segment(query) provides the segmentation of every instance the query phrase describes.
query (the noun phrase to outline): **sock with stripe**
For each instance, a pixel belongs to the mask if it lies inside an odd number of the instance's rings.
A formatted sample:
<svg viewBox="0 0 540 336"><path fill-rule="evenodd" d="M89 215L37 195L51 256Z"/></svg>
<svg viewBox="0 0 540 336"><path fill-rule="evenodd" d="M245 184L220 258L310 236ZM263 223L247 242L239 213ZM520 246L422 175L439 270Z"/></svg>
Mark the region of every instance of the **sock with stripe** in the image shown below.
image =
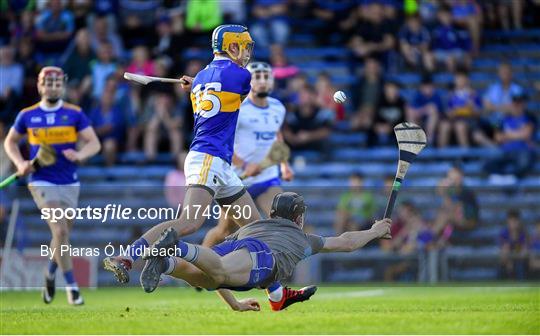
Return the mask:
<svg viewBox="0 0 540 336"><path fill-rule="evenodd" d="M131 257L132 261L135 261L141 257L147 247L149 247L149 243L145 239L141 237L130 245L129 254L128 258L129 257Z"/></svg>
<svg viewBox="0 0 540 336"><path fill-rule="evenodd" d="M274 302L280 302L283 296L283 288L279 282L275 282L268 286L266 290L269 300L273 301Z"/></svg>
<svg viewBox="0 0 540 336"><path fill-rule="evenodd" d="M176 265L176 261L175 257L168 257L164 260L166 261L165 268L163 273L167 275L170 275L174 270Z"/></svg>
<svg viewBox="0 0 540 336"><path fill-rule="evenodd" d="M189 243L187 243L181 240L179 240L176 245L177 249L177 256L189 262L192 262L196 260L198 256L199 251L197 246Z"/></svg>
<svg viewBox="0 0 540 336"><path fill-rule="evenodd" d="M78 290L78 286L75 280L74 275L72 270L71 270L64 272L64 277L66 284L66 288L69 288L73 290Z"/></svg>

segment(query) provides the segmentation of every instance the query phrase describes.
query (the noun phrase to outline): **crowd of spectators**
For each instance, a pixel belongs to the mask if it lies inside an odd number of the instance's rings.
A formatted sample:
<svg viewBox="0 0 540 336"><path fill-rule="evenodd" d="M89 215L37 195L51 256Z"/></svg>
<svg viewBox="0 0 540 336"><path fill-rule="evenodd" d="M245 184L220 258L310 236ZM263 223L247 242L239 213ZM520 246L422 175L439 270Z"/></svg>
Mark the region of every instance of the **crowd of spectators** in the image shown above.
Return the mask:
<svg viewBox="0 0 540 336"><path fill-rule="evenodd" d="M415 1L380 0L334 1L313 0L197 1L86 0L76 1L59 0L37 1L1 1L0 60L0 104L2 133L12 123L18 110L35 102L37 98L35 87L36 73L42 65L62 65L69 77L66 99L81 106L94 122L105 145L104 150L106 165L115 165L118 152L143 151L148 162L154 160L160 151L167 150L177 157L190 141L192 115L188 96L173 86L157 85L143 87L125 82L121 75L125 71L148 75L175 77L181 74L194 75L207 60L183 59L183 52L192 48L208 49L211 29L224 22L247 24L256 43L256 51L263 51L275 69L276 87L274 94L288 107L285 130L286 140L295 150L316 150L327 154L326 142L335 122L348 120L352 131L366 134L368 146L393 146L392 126L407 119L425 127L431 146L493 146L519 148L519 165L506 164L504 171L487 168L489 172L523 176L533 159L531 148L536 122L527 111L517 112L519 102L526 100L525 89L513 81L511 65L502 62L499 71L499 80L482 93L472 87L469 72L471 61L480 51L483 27L521 30L525 5L529 14L527 24L539 13L535 2L521 1L495 4L471 0ZM288 60L285 53L293 33L313 35L315 45L324 46L337 43L349 47L348 68L357 79L349 88L352 103L340 105L333 102L332 95L336 89L330 73L322 71L313 81ZM399 83L389 79L396 69L415 71L423 76L416 94L405 100ZM434 84L433 76L440 71L453 73L454 83L450 89ZM506 154L500 160L512 160Z"/></svg>
<svg viewBox="0 0 540 336"><path fill-rule="evenodd" d="M452 245L460 245L480 224L479 214L480 208L476 193L465 184L465 176L460 164L456 163L447 171L446 176L439 181L435 196L440 200L440 205L431 215L411 198L404 197L395 208L397 212L391 230L392 239L379 241L381 250L402 257L391 261L384 269L384 281L408 280L417 279L418 267L426 269L427 256L433 252L437 253ZM507 212L505 224L498 233L498 244L500 256L499 278L521 280L540 274L540 222L529 228L523 222L519 211L512 209ZM335 215L334 230L337 235L347 231L364 230L371 226L373 218L381 218L393 180L393 176L385 177L381 187L376 185L366 186L364 176L359 173L353 173L349 179L349 189L343 192L339 199ZM428 275L424 277L419 281L428 281ZM418 255L423 256L418 264Z"/></svg>

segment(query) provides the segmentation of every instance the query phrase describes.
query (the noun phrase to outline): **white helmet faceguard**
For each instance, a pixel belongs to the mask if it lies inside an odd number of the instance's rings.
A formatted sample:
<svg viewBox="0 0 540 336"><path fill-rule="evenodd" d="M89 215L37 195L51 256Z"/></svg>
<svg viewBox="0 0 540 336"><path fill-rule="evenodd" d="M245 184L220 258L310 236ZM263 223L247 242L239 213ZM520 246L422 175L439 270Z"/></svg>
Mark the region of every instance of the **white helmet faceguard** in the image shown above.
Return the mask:
<svg viewBox="0 0 540 336"><path fill-rule="evenodd" d="M274 87L274 78L271 66L267 63L263 62L253 62L248 64L247 68L252 75L251 83L253 91L253 87L257 87L258 85L262 85L266 86L266 90L258 92L254 90L257 95L262 98L268 96Z"/></svg>

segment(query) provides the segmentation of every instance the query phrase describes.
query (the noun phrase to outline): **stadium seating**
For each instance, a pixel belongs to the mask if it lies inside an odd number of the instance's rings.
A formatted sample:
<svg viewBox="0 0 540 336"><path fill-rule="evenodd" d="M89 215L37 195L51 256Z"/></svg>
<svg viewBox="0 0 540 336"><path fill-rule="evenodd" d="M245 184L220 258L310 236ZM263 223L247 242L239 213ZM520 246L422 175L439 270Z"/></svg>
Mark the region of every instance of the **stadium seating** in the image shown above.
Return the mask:
<svg viewBox="0 0 540 336"><path fill-rule="evenodd" d="M489 280L497 277L498 235L504 224L507 209L520 209L528 230L540 217L537 207L540 202L540 162L536 163L533 172L516 186L493 188L482 170L482 163L496 154L496 150L452 148L439 149L427 148L410 170L401 197L411 200L424 211L427 218L432 218L440 202L433 189L454 161L462 161L468 184L475 188L480 206L480 224L473 231L459 237L457 244L446 249L441 259L444 266L440 278L446 280ZM330 159L325 161L315 152L295 153L296 179L285 187L305 193L309 205L308 220L314 231L321 234L331 234L338 197L347 187L347 178L353 172L362 172L366 177L366 187L375 189L383 200L385 194L381 191L383 177L395 174L397 155L396 148L365 149L366 135L352 132L347 122L339 122L330 139L333 149ZM122 155L119 165L110 169L101 167L102 158L95 158L79 172L83 186L80 205L106 206L105 198L132 208L166 206L163 185L164 176L171 168L171 157L160 153L154 165L140 165L144 158L142 154ZM494 79L498 62L507 56L515 68L517 81L532 92L533 81L540 80L540 29L507 32L489 31L484 34L489 44L484 45L480 56L474 61L471 80L474 87L482 91ZM345 61L348 51L344 48L311 48L312 36L300 34L293 37L294 47L286 49L286 53L291 63L296 64L312 78L321 70L330 71L339 87L348 88L357 78L348 74ZM326 281L346 281L373 280L380 276L380 267L372 261L391 262L396 256L386 255L373 246L369 249L348 255L331 255L313 259L312 265L317 273L331 260L334 266L330 276L320 278ZM111 220L104 224L79 219L71 240L75 246L98 246L112 241L127 243L159 220L139 220L131 222ZM30 198L26 198L20 205L27 232L28 245L35 246L50 239L48 228L42 223ZM404 96L409 97L421 78L417 73L400 72L389 76L403 85ZM436 83L446 86L452 82L452 74L442 73L434 77ZM207 52L189 49L184 54L185 58L208 57ZM540 97L533 94L529 106L539 112ZM188 238L198 242L211 224L206 224L204 229ZM340 272L341 263L353 263L356 271ZM100 274L99 281L110 281L110 277ZM302 157L307 164L299 164L298 157Z"/></svg>

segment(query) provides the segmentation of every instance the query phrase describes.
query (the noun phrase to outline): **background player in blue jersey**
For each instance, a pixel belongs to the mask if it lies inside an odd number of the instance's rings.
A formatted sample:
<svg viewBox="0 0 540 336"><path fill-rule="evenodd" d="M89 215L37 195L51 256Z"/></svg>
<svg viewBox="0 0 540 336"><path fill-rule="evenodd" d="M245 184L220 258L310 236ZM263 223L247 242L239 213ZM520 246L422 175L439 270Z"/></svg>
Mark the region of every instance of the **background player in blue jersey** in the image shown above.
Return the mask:
<svg viewBox="0 0 540 336"><path fill-rule="evenodd" d="M86 116L80 107L63 101L62 97L65 91L66 76L61 68L49 66L43 68L38 75L37 89L41 97L41 101L20 111L6 138L4 145L7 154L16 167L20 176L30 174L29 189L39 209L48 208L77 208L80 187L76 171L78 162L84 161L100 151L100 143ZM68 302L74 305L80 305L84 303L73 274L73 267L70 253L60 253L60 246L70 244L69 237L74 221L63 218L55 222L47 221L52 234L50 245L54 252L45 276L45 286L41 295L45 303L52 302L55 292L55 273L59 265L65 277ZM51 145L56 151L57 160L54 165L43 167L35 172L30 161L36 154L41 143ZM27 134L30 147L30 160L24 159L19 148L19 143ZM85 144L77 150L76 146L79 139Z"/></svg>
<svg viewBox="0 0 540 336"><path fill-rule="evenodd" d="M222 206L231 206L223 209L234 215L237 225L243 226L260 218L256 205L231 166L236 126L241 103L250 91L251 74L245 68L250 60L253 48L253 42L246 27L239 25L222 25L214 29L212 37L213 61L193 78L185 76L181 78L186 82L182 86L184 90L190 90L194 115L194 137L184 164L184 170L188 187L185 198L184 210L179 219L168 221L153 227L131 245L128 255L104 258L104 268L112 272L121 283L129 282L129 272L133 262L141 256L143 249L156 241L163 230L172 227L179 236L185 236L198 230L207 218L214 199ZM236 300L230 291L222 290L220 294L224 300L231 302Z"/></svg>

